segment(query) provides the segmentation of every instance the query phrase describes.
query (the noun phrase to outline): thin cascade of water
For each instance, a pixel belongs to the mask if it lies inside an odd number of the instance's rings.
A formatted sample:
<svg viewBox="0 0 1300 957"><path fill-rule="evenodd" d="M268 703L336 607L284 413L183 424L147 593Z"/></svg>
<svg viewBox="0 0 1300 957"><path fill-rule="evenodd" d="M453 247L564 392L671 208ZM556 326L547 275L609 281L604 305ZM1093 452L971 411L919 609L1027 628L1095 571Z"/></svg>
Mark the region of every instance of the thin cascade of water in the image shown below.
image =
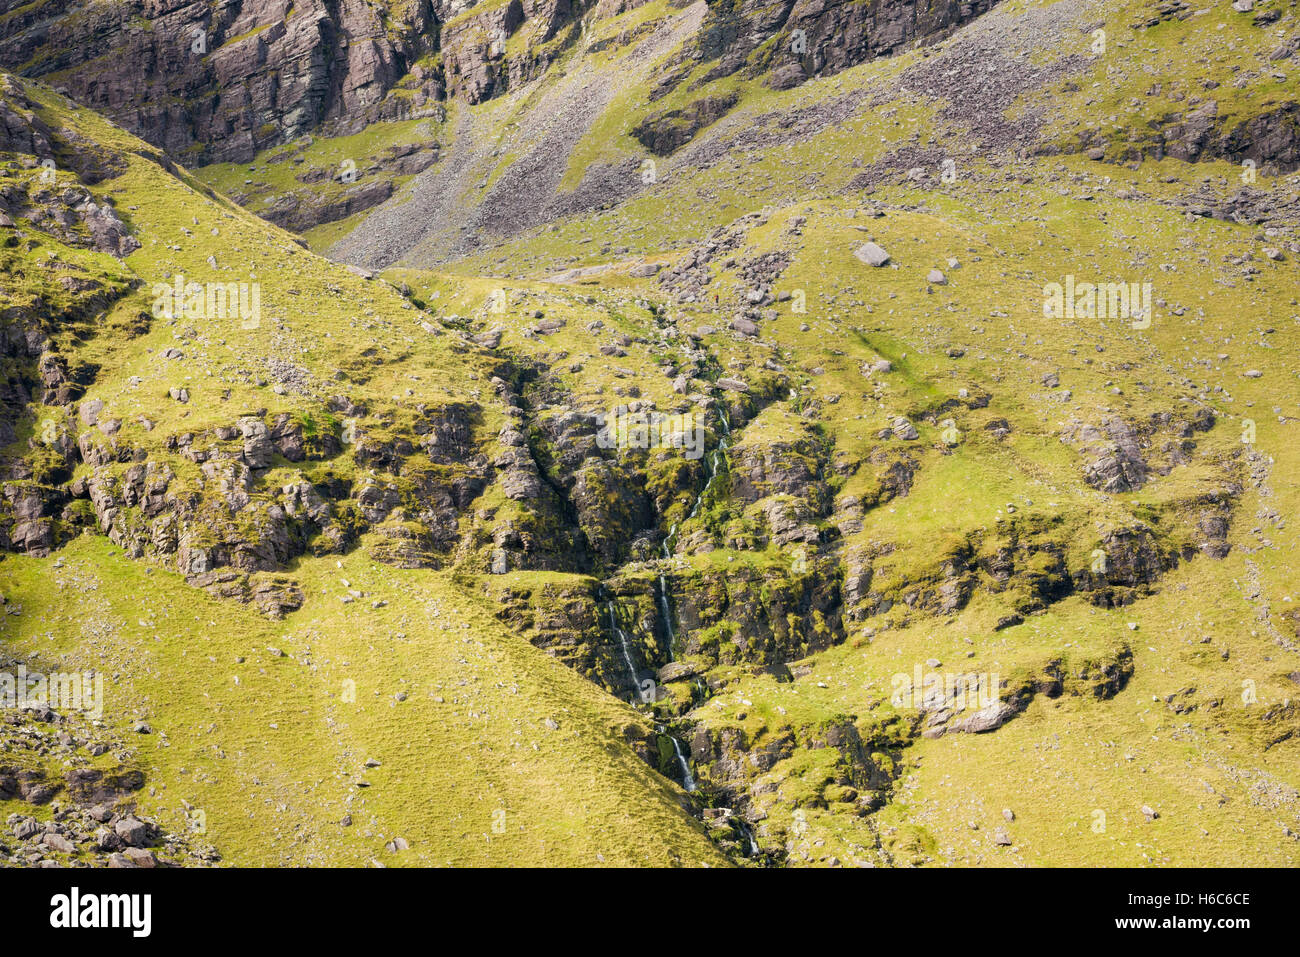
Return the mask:
<svg viewBox="0 0 1300 957"><path fill-rule="evenodd" d="M747 823L737 817L736 820L741 833L745 836L748 844L748 856L752 858L760 855L761 851L755 840L752 830Z"/></svg>
<svg viewBox="0 0 1300 957"><path fill-rule="evenodd" d="M674 757L682 776L684 789L688 792L695 792L696 784L688 763L683 753L680 741L674 736L668 733L665 726L656 725L656 732L671 741L674 752Z"/></svg>
<svg viewBox="0 0 1300 957"><path fill-rule="evenodd" d="M661 546L662 554L665 559L670 559L672 556L674 542L678 526L675 522L670 528Z"/></svg>
<svg viewBox="0 0 1300 957"><path fill-rule="evenodd" d="M629 640L627 635L618 625L615 610L614 600L607 601L611 631L618 640L623 658L637 698L643 703L648 700L641 686L637 669L633 662Z"/></svg>
<svg viewBox="0 0 1300 957"><path fill-rule="evenodd" d="M718 466L720 458L724 456L729 447L728 439L731 433L730 425L725 410L720 407L718 410L721 433L718 444L706 460L707 479L704 487L696 499L689 514L690 519L697 517L703 501L711 490L718 473Z"/></svg>
<svg viewBox="0 0 1300 957"><path fill-rule="evenodd" d="M697 517L702 504L712 487L717 475L718 458L726 450L726 441L721 439L718 447L706 458L707 479L704 487L696 499L688 517L692 519Z"/></svg>
<svg viewBox="0 0 1300 957"><path fill-rule="evenodd" d="M675 660L676 635L672 620L672 615L668 597L668 587L666 577L662 573L659 577L659 585L658 594L660 609L667 633L668 639L668 657L670 661Z"/></svg>
<svg viewBox="0 0 1300 957"><path fill-rule="evenodd" d="M688 792L694 792L696 788L695 782L688 763L683 755L680 743L676 737L670 736L673 745L675 756L683 776L683 787Z"/></svg>
<svg viewBox="0 0 1300 957"><path fill-rule="evenodd" d="M719 461L728 449L728 438L731 433L730 423L724 408L719 407L718 411L721 435L718 444L706 459L707 480L691 507L688 517L692 519L697 518L702 504L712 488L717 476ZM659 577L659 600L661 612L669 638L669 660L675 660L676 633L673 623L666 576L662 574ZM661 545L663 559L672 559L678 526L675 522L670 528Z"/></svg>

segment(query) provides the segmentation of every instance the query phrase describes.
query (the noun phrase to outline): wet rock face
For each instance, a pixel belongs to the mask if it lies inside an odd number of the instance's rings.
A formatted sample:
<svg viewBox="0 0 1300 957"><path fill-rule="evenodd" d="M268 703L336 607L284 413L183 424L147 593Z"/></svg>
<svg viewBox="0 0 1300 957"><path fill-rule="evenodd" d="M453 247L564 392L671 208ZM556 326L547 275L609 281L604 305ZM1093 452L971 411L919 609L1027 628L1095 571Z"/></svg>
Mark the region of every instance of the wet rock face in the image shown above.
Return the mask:
<svg viewBox="0 0 1300 957"><path fill-rule="evenodd" d="M599 596L599 583L593 579L576 579L568 582L553 582L534 585L515 583L497 585L491 581L484 587L495 604L497 617L532 643L593 682L620 696L631 698L638 692L611 631L607 603ZM616 603L616 618L632 646L631 654L643 680L653 678L655 672L647 663L659 652L657 646L645 647L642 637L646 634L634 624L638 615L632 602Z"/></svg>
<svg viewBox="0 0 1300 957"><path fill-rule="evenodd" d="M844 641L838 570L830 563L809 560L808 570L802 574L791 574L782 569L739 569L730 574L701 574L669 578L677 620L678 638L682 656L696 656L723 664L749 663L770 665L794 660Z"/></svg>
<svg viewBox="0 0 1300 957"><path fill-rule="evenodd" d="M837 572L829 562L798 578L778 569L762 574L749 570L726 575L666 575L671 621L664 621L664 605L655 577L617 578L602 584L592 577L537 584L505 580L485 583L484 588L497 606L497 616L534 644L614 694L629 698L644 691L648 680L666 683L693 680L712 664L781 665L843 641ZM674 647L669 649L669 634L675 637Z"/></svg>
<svg viewBox="0 0 1300 957"><path fill-rule="evenodd" d="M764 821L765 847L782 847L788 835L767 817L769 808L787 799L781 794L782 785L793 776L786 761L798 752L816 751L830 754L829 772L819 783L810 805L839 813L863 815L882 805L898 771L894 756L902 742L896 727L860 726L848 716L820 725L768 727L757 733L742 727L697 725L687 740L698 786L714 806L724 806L751 824Z"/></svg>

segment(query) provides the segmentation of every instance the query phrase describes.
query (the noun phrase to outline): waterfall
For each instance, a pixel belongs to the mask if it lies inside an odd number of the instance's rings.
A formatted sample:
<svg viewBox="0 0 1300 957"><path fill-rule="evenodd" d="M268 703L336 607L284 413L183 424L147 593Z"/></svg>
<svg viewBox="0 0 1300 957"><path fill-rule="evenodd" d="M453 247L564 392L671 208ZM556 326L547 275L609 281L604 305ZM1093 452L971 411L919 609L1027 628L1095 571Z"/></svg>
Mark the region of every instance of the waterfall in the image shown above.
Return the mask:
<svg viewBox="0 0 1300 957"><path fill-rule="evenodd" d="M725 411L720 406L718 410L720 424L722 433L717 446L706 460L707 479L704 487L695 502L689 514L689 518L696 518L700 508L705 498L711 489L717 476L719 460L726 452L729 447L728 439L731 433L730 425Z"/></svg>
<svg viewBox="0 0 1300 957"><path fill-rule="evenodd" d="M722 435L717 446L706 460L707 480L690 510L689 517L696 518L703 501L711 489L717 476L719 463L727 451L730 426L725 410L718 408ZM674 660L676 633L674 628L666 574L661 573L658 580L658 601L668 638L669 660ZM696 790L695 780L679 740L659 726L658 731L672 742L674 757L681 774L683 787L688 793ZM612 599L608 604L611 630L619 640L625 662L639 693L640 688L626 635L618 626ZM666 561L672 558L678 525L673 523L661 544L661 554ZM760 853L750 830L742 828L749 844L748 853L752 858Z"/></svg>
<svg viewBox="0 0 1300 957"><path fill-rule="evenodd" d="M647 699L641 687L637 669L633 662L628 636L618 625L615 610L615 604L613 598L607 602L611 630L618 640L623 658L634 689L635 696L643 703L647 703Z"/></svg>
<svg viewBox="0 0 1300 957"><path fill-rule="evenodd" d="M675 650L676 638L668 596L668 587L666 577L662 572L659 577L659 598L660 608L667 632L669 641L668 646L669 660L675 660ZM671 560L673 552L673 544L678 526L675 522L670 528L661 545L662 555L665 560Z"/></svg>
<svg viewBox="0 0 1300 957"><path fill-rule="evenodd" d="M727 448L726 439L721 438L718 446L709 456L706 460L707 478L705 486L697 497L688 517L692 519L697 517L702 503L714 484L717 474L719 456L723 454Z"/></svg>
<svg viewBox="0 0 1300 957"><path fill-rule="evenodd" d="M721 435L718 444L706 459L707 480L703 488L696 498L689 512L689 518L696 518L704 500L713 486L717 476L719 463L728 448L728 438L731 433L730 423L724 408L720 404L717 408ZM658 600L668 637L669 660L675 660L676 635L673 621L666 574L660 574ZM666 561L672 558L678 526L675 522L670 528L661 545L661 554Z"/></svg>
<svg viewBox="0 0 1300 957"><path fill-rule="evenodd" d="M752 829L748 825L743 819L736 815L733 818L738 828L747 840L748 846L748 851L747 856L751 858L758 857L761 852L753 835Z"/></svg>
<svg viewBox="0 0 1300 957"><path fill-rule="evenodd" d="M696 788L694 779L689 767L688 763L683 755L679 741L676 737L670 736L673 745L675 756L683 776L683 787L688 792L694 792Z"/></svg>
<svg viewBox="0 0 1300 957"><path fill-rule="evenodd" d="M675 522L670 528L661 546L663 559L671 559L673 552L673 544L678 526Z"/></svg>
<svg viewBox="0 0 1300 957"><path fill-rule="evenodd" d="M674 736L668 733L663 725L657 725L656 730L658 734L669 739L672 743L675 759L681 773L683 786L687 792L694 792L696 788L695 780L683 752L680 741Z"/></svg>
<svg viewBox="0 0 1300 957"><path fill-rule="evenodd" d="M659 585L658 594L660 609L667 633L668 639L668 657L669 661L675 660L676 635L672 620L671 610L668 598L668 588L665 574L660 574L659 579Z"/></svg>

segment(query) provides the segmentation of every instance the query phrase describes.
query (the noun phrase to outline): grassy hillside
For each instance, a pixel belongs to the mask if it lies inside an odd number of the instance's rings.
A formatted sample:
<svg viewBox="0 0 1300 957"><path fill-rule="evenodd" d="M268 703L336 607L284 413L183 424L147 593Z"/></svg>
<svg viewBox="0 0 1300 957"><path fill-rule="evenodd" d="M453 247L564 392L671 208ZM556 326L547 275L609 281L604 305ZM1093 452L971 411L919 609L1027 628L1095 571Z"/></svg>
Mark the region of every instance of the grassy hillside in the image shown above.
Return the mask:
<svg viewBox="0 0 1300 957"><path fill-rule="evenodd" d="M395 569L368 560L366 549L293 561L288 569L307 597L301 610L274 622L251 606L210 596L161 563L137 562L90 527L45 558L10 554L0 566L5 652L15 659L33 655L49 670L95 669L109 676L104 721L128 739L148 780L139 809L183 834L188 805L204 813L208 839L230 865L413 864L715 865L724 862L683 807L683 793L636 756L630 743L652 731L642 717L503 629L471 587L443 572ZM204 484L193 463L168 451L168 436L199 431L261 407L300 416L321 414L315 384L323 379L363 401L405 409L407 382L419 388L421 399L475 392L486 370L466 349L419 330L417 310L384 283L366 281L297 247L292 238L164 169L154 151L94 117L29 86L38 117L65 137L83 137L123 162L126 169L93 190L123 213L143 247L119 262L97 253L95 267L140 283L66 352L100 369L83 402L103 401L105 415L121 419L112 441L174 466L182 481ZM148 321L153 285L175 274L261 282L263 318L258 329L244 329L236 319ZM49 236L23 229L40 248L30 271L6 270L6 295L17 297L37 269L68 269L80 254ZM34 420L52 416L74 428L62 407L36 405L13 454L41 444ZM110 335L116 317L143 311L150 328L134 337ZM276 360L304 370L291 390L271 385ZM296 471L283 459L254 488L272 490ZM32 182L41 172L10 161L5 182ZM365 387L334 371L353 368L365 351ZM397 837L409 842L409 851L384 850ZM165 361L159 354L177 345L185 356ZM188 390L187 403L167 396L176 387ZM129 733L143 719L154 733ZM0 811L28 810L15 799Z"/></svg>
<svg viewBox="0 0 1300 957"><path fill-rule="evenodd" d="M148 777L139 807L179 833L198 807L227 863L920 866L1292 865L1300 856L1300 647L1298 501L1300 180L1293 93L1300 24L1295 3L1269 0L1250 12L1115 0L1009 0L943 36L779 90L763 64L781 52L784 28L728 73L699 44L721 12L655 2L591 19L575 43L548 41L554 62L480 103L454 102L445 123L378 123L348 138L322 138L193 172L33 83L17 93L54 140L56 186L43 183L37 153L0 157L12 227L0 227L11 316L4 530L2 646L10 655L113 674L107 715ZM306 236L324 258L222 195L264 212L310 174L436 134L440 158L370 214L333 222ZM154 286L181 275L200 283L258 283L261 319L156 316ZM1146 308L1053 309L1053 290L1122 282ZM105 251L94 219L65 187L110 204L140 248ZM304 194L332 202L341 190L327 175ZM656 145L708 113L671 151Z"/></svg>

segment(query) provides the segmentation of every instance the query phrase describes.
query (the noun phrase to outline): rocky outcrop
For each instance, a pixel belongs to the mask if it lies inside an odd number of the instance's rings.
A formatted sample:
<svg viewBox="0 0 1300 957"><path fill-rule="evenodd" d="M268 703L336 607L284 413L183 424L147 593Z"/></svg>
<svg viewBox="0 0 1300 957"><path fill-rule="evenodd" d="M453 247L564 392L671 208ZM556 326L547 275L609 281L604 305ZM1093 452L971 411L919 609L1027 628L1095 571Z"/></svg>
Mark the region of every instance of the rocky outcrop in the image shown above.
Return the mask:
<svg viewBox="0 0 1300 957"><path fill-rule="evenodd" d="M898 755L911 737L910 726L896 718L861 720L847 715L813 725L775 724L698 724L687 738L698 787L718 813L706 814L706 825L730 824L733 816L743 824L744 834L757 834L757 845L738 847L738 855L752 855L756 846L760 855L782 860L796 851L794 846L807 830L806 816L824 813L864 816L883 806L899 770ZM784 805L786 813L778 817L773 812ZM798 810L791 816L788 809L792 804ZM805 760L790 760L800 754Z"/></svg>
<svg viewBox="0 0 1300 957"><path fill-rule="evenodd" d="M0 81L0 94L4 95L0 102L0 151L24 154L36 157L48 157L53 155L52 135L45 123L38 118L18 85L9 77L2 77Z"/></svg>
<svg viewBox="0 0 1300 957"><path fill-rule="evenodd" d="M1074 593L1101 607L1123 606L1153 592L1161 578L1181 562L1200 554L1219 559L1228 553L1227 537L1236 496L1231 486L1222 493L1213 492L1169 505L1163 512L1148 512L1149 520L1122 525L1103 525L1087 531L1061 516L1008 516L990 529L977 529L940 547L936 542L922 564L889 543L856 544L843 551L844 617L851 622L862 622L891 613L905 621L914 615L948 615L963 609L979 592L996 597L1008 610L995 627L1009 627ZM1085 552L1072 555L1070 544L1082 535L1088 535L1092 543Z"/></svg>
<svg viewBox="0 0 1300 957"><path fill-rule="evenodd" d="M0 213L13 223L38 229L68 246L85 248L123 258L140 248L141 244L129 231L112 206L96 199L82 186L58 186L52 185L24 189L9 185L0 194ZM95 284L86 288L96 288L96 280L87 279L82 282ZM68 277L69 282L75 282L75 277Z"/></svg>
<svg viewBox="0 0 1300 957"><path fill-rule="evenodd" d="M378 179L359 185L340 198L317 203L314 197L291 192L280 195L271 204L261 211L262 217L290 231L304 232L322 224L336 221L377 206L393 195L393 183L386 179ZM249 197L236 195L232 198L241 203L246 203Z"/></svg>
<svg viewBox="0 0 1300 957"><path fill-rule="evenodd" d="M1063 440L1079 449L1084 458L1083 471L1085 481L1094 488L1110 494L1129 492L1142 488L1153 474L1167 474L1175 467L1188 462L1197 445L1192 437L1213 427L1215 420L1210 410L1202 408L1189 417L1175 418L1171 413L1157 413L1147 422L1133 423L1114 415L1105 418L1099 427L1074 420L1068 421L1062 433ZM1160 458L1156 462L1148 461L1156 456Z"/></svg>
<svg viewBox="0 0 1300 957"><path fill-rule="evenodd" d="M736 445L729 455L729 469L732 495L741 502L752 503L773 495L796 496L813 515L822 516L831 510L831 494L825 476L826 447L815 437L808 435L793 441L753 442L745 441Z"/></svg>
<svg viewBox="0 0 1300 957"><path fill-rule="evenodd" d="M1096 156L1122 162L1171 157L1188 162L1223 160L1238 164L1249 160L1265 175L1283 175L1300 167L1300 101L1285 101L1255 114L1243 117L1222 113L1217 100L1208 99L1184 111L1167 114L1150 121L1146 130L1125 130L1135 142L1115 143L1098 130L1079 140L1083 151L1097 151Z"/></svg>
<svg viewBox="0 0 1300 957"><path fill-rule="evenodd" d="M469 13L452 19L442 30L442 47L449 92L462 97L471 104L480 103L508 86L509 74L505 64L505 46L510 37L524 21L524 9L520 0L509 0L505 4L480 14L471 9Z"/></svg>
<svg viewBox="0 0 1300 957"><path fill-rule="evenodd" d="M642 121L630 131L632 136L654 155L665 156L677 150L696 135L703 128L715 122L724 115L738 102L739 96L735 92L724 95L702 97L685 108L653 114Z"/></svg>
<svg viewBox="0 0 1300 957"><path fill-rule="evenodd" d="M744 565L724 573L669 574L667 581L671 592L680 657L696 657L717 664L774 664L795 660L844 641L838 570L831 561L808 556L806 569L800 573L778 568L761 569Z"/></svg>
<svg viewBox="0 0 1300 957"><path fill-rule="evenodd" d="M173 834L135 810L136 795L146 786L145 774L125 755L127 750L100 721L91 722L78 715L60 713L42 705L28 705L25 709L0 712L0 802L20 802L31 807L32 814L19 810L7 815L0 830L0 866L37 867L93 866L114 868L204 866L221 860L214 848L193 843L190 836ZM13 675L13 667L0 662Z"/></svg>
<svg viewBox="0 0 1300 957"><path fill-rule="evenodd" d="M789 0L773 5L741 0L737 3L713 5L697 40L696 51L701 59L717 62L707 75L709 79L729 75L745 68L752 74L767 72L770 85L780 90L795 86L814 76L833 74L855 64L894 53L915 42L937 40L947 32L992 8L998 0L943 0L934 4L912 0L883 0L867 4L830 0Z"/></svg>
<svg viewBox="0 0 1300 957"><path fill-rule="evenodd" d="M1248 159L1254 162L1268 175L1290 172L1300 166L1300 102L1284 103L1269 111L1234 122L1219 119L1216 102L1210 101L1184 119L1170 126L1163 134L1165 154L1191 162L1218 159L1239 163Z"/></svg>
<svg viewBox="0 0 1300 957"><path fill-rule="evenodd" d="M1054 698L1066 694L1103 700L1111 698L1124 689L1134 670L1132 649L1123 641L1104 653L1074 657L1055 657L1029 672L1010 679L984 673L955 674L921 673L922 685L912 687L915 676L899 675L900 683L894 688L895 700L901 700L918 711L920 736L931 740L949 734L983 734L995 731L1024 711L1036 695Z"/></svg>
<svg viewBox="0 0 1300 957"><path fill-rule="evenodd" d="M1149 591L1152 585L1178 564L1180 557L1178 549L1145 525L1130 526L1103 530L1089 569L1075 572L1075 584L1090 602L1104 607L1125 605Z"/></svg>
<svg viewBox="0 0 1300 957"><path fill-rule="evenodd" d="M103 533L131 556L166 563L186 575L192 583L224 598L252 603L270 617L278 618L302 605L303 593L293 580L278 574L296 555L336 553L352 546L363 531L377 532L371 557L401 567L438 567L458 539L460 518L489 480L474 467L484 464L472 445L473 406L453 402L440 409L424 408L408 438L381 440L365 431L356 433L354 455L359 463L382 466L390 479L368 475L360 481L310 480L303 474L276 487L263 488L261 478L271 466L325 461L344 449L337 422L326 429L309 417L252 415L205 432L173 434L164 441L185 467L147 460L143 451L122 440L119 423L98 400L82 405L81 422L93 421L64 452L69 469L80 461L92 466L89 474L54 486L18 480L4 484L0 529L7 547L42 555L85 527ZM405 463L416 454L431 465Z"/></svg>
<svg viewBox="0 0 1300 957"><path fill-rule="evenodd" d="M627 559L633 540L655 525L644 474L635 462L599 448L597 440L599 425L595 416L564 411L540 416L535 420L540 444L541 464L556 487L562 491L584 537L597 557L611 568Z"/></svg>

